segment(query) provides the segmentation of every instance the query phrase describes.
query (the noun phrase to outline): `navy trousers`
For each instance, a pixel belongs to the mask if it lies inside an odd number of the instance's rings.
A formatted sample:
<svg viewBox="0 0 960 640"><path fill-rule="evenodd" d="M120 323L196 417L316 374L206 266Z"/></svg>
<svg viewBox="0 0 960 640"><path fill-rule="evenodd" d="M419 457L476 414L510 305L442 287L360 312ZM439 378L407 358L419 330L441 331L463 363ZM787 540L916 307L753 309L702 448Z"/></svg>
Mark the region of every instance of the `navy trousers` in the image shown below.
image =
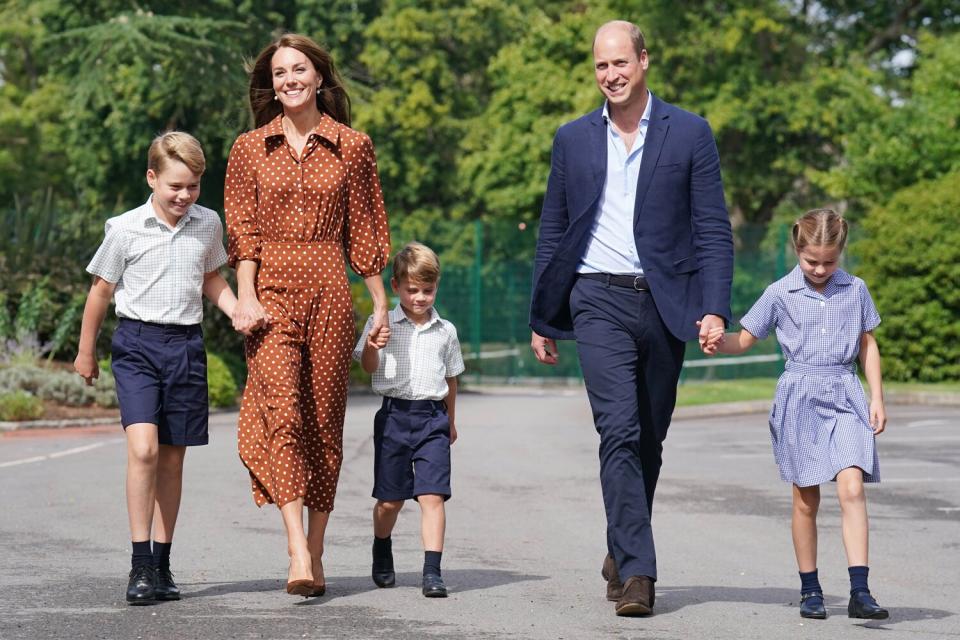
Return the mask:
<svg viewBox="0 0 960 640"><path fill-rule="evenodd" d="M645 575L657 580L656 558L651 521L653 500L662 462L662 449L676 401L676 389L683 360L684 344L670 333L664 324L649 292L608 285L599 281L580 278L575 283L570 299L577 349L596 427L599 434L600 477L607 522L607 544L623 581L633 576Z"/></svg>

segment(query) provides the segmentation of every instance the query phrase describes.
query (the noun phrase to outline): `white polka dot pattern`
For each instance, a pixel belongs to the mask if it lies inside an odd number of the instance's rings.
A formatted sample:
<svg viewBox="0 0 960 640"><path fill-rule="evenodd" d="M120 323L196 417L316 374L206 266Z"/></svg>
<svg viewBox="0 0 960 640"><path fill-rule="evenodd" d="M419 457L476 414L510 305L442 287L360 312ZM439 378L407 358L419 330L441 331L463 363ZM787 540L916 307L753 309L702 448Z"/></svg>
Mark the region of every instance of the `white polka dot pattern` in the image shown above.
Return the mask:
<svg viewBox="0 0 960 640"><path fill-rule="evenodd" d="M370 139L325 115L298 157L284 139L280 116L263 127L239 137L230 153L225 190L230 265L246 259L259 262L256 292L272 323L246 341L248 380L244 392L238 428L239 456L250 472L255 503L281 505L301 497L308 508L332 512L342 456L342 435L354 319L344 257L361 277L381 273L389 257L389 230Z"/></svg>

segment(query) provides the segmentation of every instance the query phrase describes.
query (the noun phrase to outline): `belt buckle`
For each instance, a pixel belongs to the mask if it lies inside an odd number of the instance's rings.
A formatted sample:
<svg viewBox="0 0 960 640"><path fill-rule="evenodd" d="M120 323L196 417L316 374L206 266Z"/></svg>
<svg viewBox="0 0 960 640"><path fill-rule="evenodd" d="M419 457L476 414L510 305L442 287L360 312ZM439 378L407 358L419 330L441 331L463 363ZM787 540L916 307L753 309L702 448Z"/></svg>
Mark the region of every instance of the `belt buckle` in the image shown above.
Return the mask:
<svg viewBox="0 0 960 640"><path fill-rule="evenodd" d="M639 276L639 275L634 278L633 287L635 291L642 291L647 289L643 285L645 284L645 280L644 276Z"/></svg>

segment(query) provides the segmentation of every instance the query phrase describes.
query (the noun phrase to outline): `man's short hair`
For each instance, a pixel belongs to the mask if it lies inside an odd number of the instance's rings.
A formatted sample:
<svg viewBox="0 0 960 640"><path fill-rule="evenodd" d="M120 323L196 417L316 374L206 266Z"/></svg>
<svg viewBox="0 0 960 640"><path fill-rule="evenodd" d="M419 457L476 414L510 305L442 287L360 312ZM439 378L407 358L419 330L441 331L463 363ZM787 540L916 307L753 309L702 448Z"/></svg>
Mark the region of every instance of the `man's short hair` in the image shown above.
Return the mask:
<svg viewBox="0 0 960 640"><path fill-rule="evenodd" d="M407 244L394 258L392 268L393 278L398 282L406 279L426 284L439 282L440 276L440 266L438 257L433 250L421 243L415 241Z"/></svg>
<svg viewBox="0 0 960 640"><path fill-rule="evenodd" d="M594 47L596 44L596 40L602 30L608 27L617 26L625 29L627 31L639 59L643 50L645 50L645 39L639 27L635 24L631 22L622 20L614 20L603 24L597 29L594 40Z"/></svg>

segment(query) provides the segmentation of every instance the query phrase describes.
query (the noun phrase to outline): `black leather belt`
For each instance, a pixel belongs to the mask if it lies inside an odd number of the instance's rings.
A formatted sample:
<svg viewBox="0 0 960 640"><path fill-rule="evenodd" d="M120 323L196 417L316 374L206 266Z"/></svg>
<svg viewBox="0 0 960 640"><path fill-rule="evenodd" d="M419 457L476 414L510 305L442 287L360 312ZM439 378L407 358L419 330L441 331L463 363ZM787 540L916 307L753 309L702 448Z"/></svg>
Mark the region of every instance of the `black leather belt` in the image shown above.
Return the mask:
<svg viewBox="0 0 960 640"><path fill-rule="evenodd" d="M633 289L637 291L650 291L649 286L645 277L641 275L619 274L593 273L580 273L577 277L595 280L602 282L607 286L614 286Z"/></svg>

